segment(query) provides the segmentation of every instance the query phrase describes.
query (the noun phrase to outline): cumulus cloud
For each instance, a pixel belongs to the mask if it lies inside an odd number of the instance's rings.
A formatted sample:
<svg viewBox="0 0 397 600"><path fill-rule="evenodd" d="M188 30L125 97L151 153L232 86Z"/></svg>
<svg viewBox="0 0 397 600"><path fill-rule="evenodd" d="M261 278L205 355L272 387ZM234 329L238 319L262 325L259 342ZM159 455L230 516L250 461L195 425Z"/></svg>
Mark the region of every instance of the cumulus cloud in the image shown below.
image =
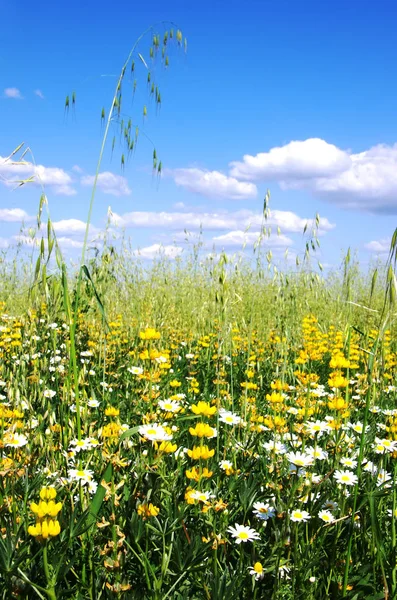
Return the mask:
<svg viewBox="0 0 397 600"><path fill-rule="evenodd" d="M31 179L31 183L37 185L41 184L45 186L50 186L56 194L69 196L77 193L72 186L72 177L62 169L57 167L46 167L42 165L38 165L25 161L13 161L0 156L0 182L9 187L15 187L22 180Z"/></svg>
<svg viewBox="0 0 397 600"><path fill-rule="evenodd" d="M10 88L5 88L3 94L5 98L16 99L23 99L23 97L19 89L15 87L8 87Z"/></svg>
<svg viewBox="0 0 397 600"><path fill-rule="evenodd" d="M33 219L25 210L18 208L11 209L0 209L0 222L14 222L29 221Z"/></svg>
<svg viewBox="0 0 397 600"><path fill-rule="evenodd" d="M260 153L255 156L245 155L242 162L237 161L230 163L230 174L238 179L263 180L282 180L295 179L302 180L331 175L349 167L350 163L348 154L335 146L317 138L312 138L304 141L293 141L281 147L272 148L269 152Z"/></svg>
<svg viewBox="0 0 397 600"><path fill-rule="evenodd" d="M171 259L174 259L182 253L183 248L172 245L168 245L154 244L135 251L135 254L145 259L152 259L156 257L164 256Z"/></svg>
<svg viewBox="0 0 397 600"><path fill-rule="evenodd" d="M171 230L185 229L190 230L198 230L202 228L206 231L211 230L240 230L249 227L253 230L259 231L263 223L263 213L247 210L238 211L200 212L164 212L136 211L118 215L113 212L112 219L115 224L122 227L151 228L159 228ZM273 210L270 214L266 224L275 227L280 227L282 232L302 232L307 223L308 228L313 227L315 220L302 218L290 211ZM320 218L320 233L329 231L335 227L327 218Z"/></svg>
<svg viewBox="0 0 397 600"><path fill-rule="evenodd" d="M397 213L397 144L392 145L380 144L358 153L340 149L334 145L316 137L302 141L293 141L281 147L273 148L267 152L254 155L244 155L243 160L230 163L230 175L243 180L266 181L277 180L282 189L301 189L345 207L369 211L393 214Z"/></svg>
<svg viewBox="0 0 397 600"><path fill-rule="evenodd" d="M40 89L36 89L34 92L34 94L38 97L43 100L45 99L45 97L43 93Z"/></svg>
<svg viewBox="0 0 397 600"><path fill-rule="evenodd" d="M42 235L33 236L26 233L21 233L12 237L13 241L20 245L32 247L33 246L38 247L41 243ZM81 249L83 246L83 241L66 236L57 236L57 241L62 250L73 249ZM47 240L44 236L44 242L47 247Z"/></svg>
<svg viewBox="0 0 397 600"><path fill-rule="evenodd" d="M116 196L123 196L130 195L131 191L128 185L128 182L126 178L108 171L106 171L99 174L97 184L97 186L103 193ZM94 182L95 176L87 175L81 178L81 184L84 186L92 186Z"/></svg>
<svg viewBox="0 0 397 600"><path fill-rule="evenodd" d="M238 181L236 178L228 176L218 171L209 171L196 168L181 168L166 172L173 177L176 184L192 192L211 198L223 198L237 200L255 198L257 195L257 189L254 183Z"/></svg>
<svg viewBox="0 0 397 600"><path fill-rule="evenodd" d="M391 238L383 238L385 239L375 240L370 242L366 244L365 243L365 248L370 251L374 253L382 254L386 254L389 253L390 249L391 242Z"/></svg>
<svg viewBox="0 0 397 600"><path fill-rule="evenodd" d="M70 238L63 236L59 237L57 237L58 244L63 248L68 249L81 249L83 246L83 242L81 241Z"/></svg>
<svg viewBox="0 0 397 600"><path fill-rule="evenodd" d="M75 235L84 235L86 228L86 222L77 219L71 218L73 219L65 219L58 221L53 222L54 231L58 234L67 234L68 236ZM90 225L90 234L98 233L98 229L92 225Z"/></svg>
<svg viewBox="0 0 397 600"><path fill-rule="evenodd" d="M213 241L216 245L220 245L224 247L240 247L244 245L254 245L259 239L258 232L249 232L241 230L235 230L219 236L213 237ZM269 237L262 237L261 243L267 246L275 248L284 248L292 245L294 241L282 234L280 235L272 235Z"/></svg>

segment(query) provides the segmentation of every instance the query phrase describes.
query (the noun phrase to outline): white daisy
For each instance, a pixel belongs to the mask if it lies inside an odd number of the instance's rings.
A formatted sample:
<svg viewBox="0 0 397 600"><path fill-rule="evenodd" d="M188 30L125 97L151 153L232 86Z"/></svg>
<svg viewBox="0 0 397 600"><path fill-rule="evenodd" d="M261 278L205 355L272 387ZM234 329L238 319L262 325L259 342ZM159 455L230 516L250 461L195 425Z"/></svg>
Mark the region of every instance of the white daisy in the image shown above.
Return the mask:
<svg viewBox="0 0 397 600"><path fill-rule="evenodd" d="M255 540L260 538L259 534L255 530L250 528L246 526L235 523L235 527L229 526L227 531L232 535L235 539L236 544L240 544L242 542L246 542Z"/></svg>
<svg viewBox="0 0 397 600"><path fill-rule="evenodd" d="M303 510L296 509L292 511L291 510L290 517L291 521L298 522L306 522L311 518L309 513L307 511Z"/></svg>
<svg viewBox="0 0 397 600"><path fill-rule="evenodd" d="M168 441L172 439L172 435L168 434L164 427L156 423L152 423L154 424L142 425L139 429L139 434L144 438L149 441L161 442L162 441Z"/></svg>
<svg viewBox="0 0 397 600"><path fill-rule="evenodd" d="M336 481L340 484L350 486L354 485L357 483L358 479L357 475L356 475L352 472L348 470L336 470L334 474L334 477Z"/></svg>

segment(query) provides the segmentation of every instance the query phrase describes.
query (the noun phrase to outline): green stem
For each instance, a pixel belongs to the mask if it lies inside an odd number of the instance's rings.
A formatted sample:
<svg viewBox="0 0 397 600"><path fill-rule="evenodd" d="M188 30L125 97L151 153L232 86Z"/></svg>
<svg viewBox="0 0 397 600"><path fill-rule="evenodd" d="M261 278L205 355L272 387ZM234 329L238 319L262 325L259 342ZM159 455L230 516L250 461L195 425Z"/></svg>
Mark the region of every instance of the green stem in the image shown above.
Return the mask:
<svg viewBox="0 0 397 600"><path fill-rule="evenodd" d="M392 550L391 554L392 566L392 589L391 594L392 598L396 597L397 593L397 586L396 559L397 561L396 552L396 519L395 514L397 502L396 482L397 470L397 465L395 462L394 466L393 477L393 491L392 514Z"/></svg>
<svg viewBox="0 0 397 600"><path fill-rule="evenodd" d="M47 595L50 600L56 600L55 586L53 578L50 574L48 559L47 548L47 543L46 541L43 550L43 558L44 572L46 577L47 583L47 587L46 591Z"/></svg>

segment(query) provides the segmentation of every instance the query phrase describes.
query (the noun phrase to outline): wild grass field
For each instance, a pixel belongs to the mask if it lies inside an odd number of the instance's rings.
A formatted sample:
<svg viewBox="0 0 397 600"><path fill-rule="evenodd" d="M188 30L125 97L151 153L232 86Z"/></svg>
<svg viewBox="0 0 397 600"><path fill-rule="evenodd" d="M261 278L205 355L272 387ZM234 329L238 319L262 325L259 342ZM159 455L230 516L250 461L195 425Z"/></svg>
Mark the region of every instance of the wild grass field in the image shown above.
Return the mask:
<svg viewBox="0 0 397 600"><path fill-rule="evenodd" d="M50 218L31 261L12 255L1 258L0 267L0 587L1 598L193 600L275 599L280 600L397 598L397 503L396 262L397 233L393 238L388 264L364 273L348 253L339 271L323 277L312 254L317 246L316 227L309 234L301 263L281 271L260 244L266 234L267 200L264 209L264 225L250 261L221 254L206 256L197 248L189 257L172 261L160 258L147 266L125 248L105 240L96 258L87 258L88 230L95 192L94 184L81 263L76 272L66 267ZM122 70L108 117L97 175L109 129L120 115L121 85L133 52ZM169 36L152 40L153 55L167 47ZM39 233L48 198L41 196L38 218ZM153 154L154 168L158 174L162 166ZM128 126L124 136L129 147L132 141Z"/></svg>

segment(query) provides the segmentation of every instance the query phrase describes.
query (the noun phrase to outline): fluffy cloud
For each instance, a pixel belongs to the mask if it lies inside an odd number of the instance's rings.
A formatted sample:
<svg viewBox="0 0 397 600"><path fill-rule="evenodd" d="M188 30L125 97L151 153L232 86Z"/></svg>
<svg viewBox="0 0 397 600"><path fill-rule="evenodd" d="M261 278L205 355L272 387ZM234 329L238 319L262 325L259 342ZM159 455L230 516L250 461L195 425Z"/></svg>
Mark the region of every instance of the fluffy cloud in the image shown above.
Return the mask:
<svg viewBox="0 0 397 600"><path fill-rule="evenodd" d="M38 97L43 100L45 99L43 92L39 89L36 89L34 92L34 94Z"/></svg>
<svg viewBox="0 0 397 600"><path fill-rule="evenodd" d="M97 184L97 186L103 193L116 196L123 196L130 195L131 191L128 185L128 182L126 178L108 171L106 171L99 174ZM81 184L84 186L92 186L94 182L95 176L87 175L81 178Z"/></svg>
<svg viewBox="0 0 397 600"><path fill-rule="evenodd" d="M6 88L3 93L5 98L18 99L23 99L23 97L19 89L14 87L9 87L11 88Z"/></svg>
<svg viewBox="0 0 397 600"><path fill-rule="evenodd" d="M164 256L171 259L174 259L182 253L183 248L172 245L168 245L154 244L152 245L135 251L135 254L145 259L152 259L156 257Z"/></svg>
<svg viewBox="0 0 397 600"><path fill-rule="evenodd" d="M343 151L319 138L313 138L303 141L293 141L281 147L276 147L265 153L260 153L255 156L245 155L242 162L230 162L230 174L238 179L263 180L285 180L294 179L303 180L332 175L348 167L350 163L348 154Z"/></svg>
<svg viewBox="0 0 397 600"><path fill-rule="evenodd" d="M81 249L83 246L83 242L81 241L70 238L63 236L59 237L57 237L58 244L59 244L61 248L68 249Z"/></svg>
<svg viewBox="0 0 397 600"><path fill-rule="evenodd" d="M58 234L67 234L68 236L75 235L84 235L86 228L86 222L76 219L64 219L59 221L53 222L54 231ZM90 235L98 233L98 229L92 225L90 225Z"/></svg>
<svg viewBox="0 0 397 600"><path fill-rule="evenodd" d="M384 239L372 241L366 244L365 243L365 248L374 253L382 254L386 254L389 253L390 249L391 242L391 238L384 238Z"/></svg>
<svg viewBox="0 0 397 600"><path fill-rule="evenodd" d="M114 213L112 217L114 223L120 227L157 228L172 230L186 229L191 230L197 230L202 227L204 231L213 230L240 230L249 227L253 230L259 231L263 223L263 213L244 210L239 211L206 213L207 212L160 212L138 211L127 213L121 216ZM313 219L305 219L290 211L273 210L267 221L267 225L280 228L282 232L302 232L306 224L310 229L314 224ZM320 232L332 230L336 226L329 222L327 218L320 218Z"/></svg>
<svg viewBox="0 0 397 600"><path fill-rule="evenodd" d="M36 165L26 161L13 161L0 156L0 182L9 187L15 187L22 180L31 179L31 184L51 186L55 193L61 195L73 195L77 192L72 188L72 177L62 169L57 167L46 167L42 165Z"/></svg>
<svg viewBox="0 0 397 600"><path fill-rule="evenodd" d="M281 147L273 148L268 152L255 155L244 155L243 161L230 163L230 174L235 178L267 181L274 180L278 181L282 189L298 189L307 190L320 197L349 208L365 210L370 212L397 213L397 144L391 145L380 144L359 153L342 150L320 139L314 138L303 141L293 141Z"/></svg>
<svg viewBox="0 0 397 600"><path fill-rule="evenodd" d="M41 236L33 237L29 235L23 234L19 234L12 237L17 244L27 246L39 246L41 242ZM81 249L83 246L83 242L78 240L73 239L65 236L56 237L61 249ZM48 241L44 238L45 243Z"/></svg>
<svg viewBox="0 0 397 600"><path fill-rule="evenodd" d="M12 209L0 209L0 222L14 222L29 221L34 218L30 216L23 209L17 208Z"/></svg>
<svg viewBox="0 0 397 600"><path fill-rule="evenodd" d="M239 230L235 230L223 235L214 237L213 241L216 245L220 245L224 247L240 247L244 245L253 245L259 240L259 236L258 232L250 232ZM263 237L261 243L272 248L284 248L292 245L293 241L286 236L281 234L282 235L272 235L269 237Z"/></svg>
<svg viewBox="0 0 397 600"><path fill-rule="evenodd" d="M238 200L253 198L257 197L257 189L254 183L238 181L236 178L228 176L218 171L208 171L197 168L182 168L165 172L172 175L176 184L192 192L211 198L222 198Z"/></svg>

